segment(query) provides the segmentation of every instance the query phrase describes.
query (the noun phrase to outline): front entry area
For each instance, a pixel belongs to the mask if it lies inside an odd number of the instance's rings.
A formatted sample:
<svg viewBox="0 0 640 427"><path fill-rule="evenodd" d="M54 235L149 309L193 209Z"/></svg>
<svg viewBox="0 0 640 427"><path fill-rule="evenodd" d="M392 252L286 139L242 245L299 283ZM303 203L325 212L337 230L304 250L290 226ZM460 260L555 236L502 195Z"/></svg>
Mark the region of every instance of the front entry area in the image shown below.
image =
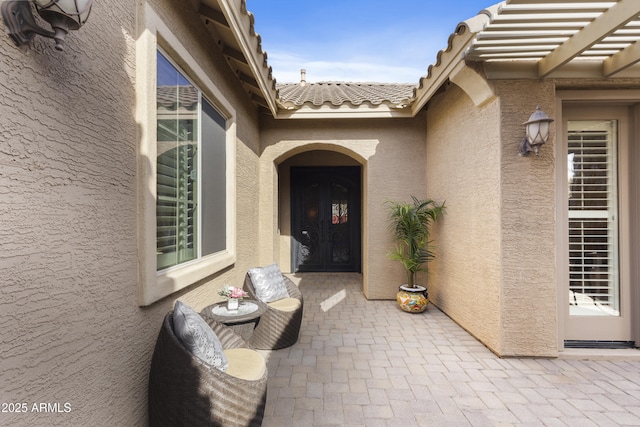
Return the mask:
<svg viewBox="0 0 640 427"><path fill-rule="evenodd" d="M587 107L569 105L563 112L563 149L567 164L567 178L564 196L566 247L566 278L563 285L568 298L564 311L564 347L620 348L636 346L638 308L634 301L638 286L632 265L633 239L637 239L632 221L636 194L631 173L635 149L634 144L633 108L627 106Z"/></svg>
<svg viewBox="0 0 640 427"><path fill-rule="evenodd" d="M291 264L293 272L361 272L361 167L343 166L341 167L291 167Z"/></svg>

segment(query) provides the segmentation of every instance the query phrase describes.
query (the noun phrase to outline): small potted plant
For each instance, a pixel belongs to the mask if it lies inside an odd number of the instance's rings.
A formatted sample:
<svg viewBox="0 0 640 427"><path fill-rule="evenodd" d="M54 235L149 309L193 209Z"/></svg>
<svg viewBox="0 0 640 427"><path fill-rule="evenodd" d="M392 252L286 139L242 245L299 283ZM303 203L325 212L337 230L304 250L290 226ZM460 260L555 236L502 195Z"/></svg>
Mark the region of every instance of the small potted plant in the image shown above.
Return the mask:
<svg viewBox="0 0 640 427"><path fill-rule="evenodd" d="M247 296L247 292L245 292L242 288L234 287L229 285L225 285L224 287L219 290L218 295L227 298L227 310L237 310L239 307L239 301Z"/></svg>
<svg viewBox="0 0 640 427"><path fill-rule="evenodd" d="M426 309L428 302L427 288L416 284L416 274L420 271L427 271L426 264L435 257L431 249L432 242L429 238L430 234L430 225L444 214L444 203L440 205L430 199L420 200L413 196L411 202L399 202L391 201L387 202L389 209L389 225L394 239L397 243L395 250L390 253L390 258L401 262L407 274L407 283L400 286L397 296L397 300L401 309L408 312L422 312Z"/></svg>

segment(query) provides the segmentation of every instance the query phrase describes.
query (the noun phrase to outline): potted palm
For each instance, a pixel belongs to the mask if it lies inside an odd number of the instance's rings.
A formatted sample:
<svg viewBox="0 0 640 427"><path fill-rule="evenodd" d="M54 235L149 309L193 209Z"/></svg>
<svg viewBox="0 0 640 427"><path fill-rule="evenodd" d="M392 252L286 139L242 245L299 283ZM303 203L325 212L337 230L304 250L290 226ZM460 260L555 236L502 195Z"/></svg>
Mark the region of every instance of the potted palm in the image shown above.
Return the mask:
<svg viewBox="0 0 640 427"><path fill-rule="evenodd" d="M397 296L397 300L401 309L408 312L422 312L426 309L428 302L427 288L416 284L416 276L418 272L427 270L426 264L435 257L431 247L432 242L429 238L430 234L430 225L444 214L444 203L439 205L431 199L421 200L412 195L412 202L399 202L391 201L387 202L389 209L389 225L394 239L397 243L395 249L389 255L392 260L400 261L407 274L407 283L400 286Z"/></svg>

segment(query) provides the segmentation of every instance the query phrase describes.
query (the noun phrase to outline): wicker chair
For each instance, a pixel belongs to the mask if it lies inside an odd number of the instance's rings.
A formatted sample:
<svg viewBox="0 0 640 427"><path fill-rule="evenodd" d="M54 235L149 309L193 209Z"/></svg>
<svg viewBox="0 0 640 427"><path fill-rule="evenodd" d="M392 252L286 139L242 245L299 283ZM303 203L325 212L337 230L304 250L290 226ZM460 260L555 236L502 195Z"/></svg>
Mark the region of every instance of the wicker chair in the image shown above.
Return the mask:
<svg viewBox="0 0 640 427"><path fill-rule="evenodd" d="M302 294L299 289L291 280L284 276L285 284L290 297L299 300L299 306L292 310L282 310L277 308L278 306L277 302L265 304L257 298L255 288L248 273L245 278L244 289L249 293L250 297L257 300L259 304L266 306L266 310L262 315L250 340L249 344L256 349L269 350L279 349L291 346L297 342L300 330L303 314L303 299Z"/></svg>
<svg viewBox="0 0 640 427"><path fill-rule="evenodd" d="M261 426L266 402L267 380L266 366L261 378L253 381L237 378L204 363L194 356L178 341L173 328L173 311L166 315L157 340L151 364L148 395L149 423L150 427L163 426ZM247 348L246 343L229 328L207 317L203 316L219 338L225 351L234 348Z"/></svg>

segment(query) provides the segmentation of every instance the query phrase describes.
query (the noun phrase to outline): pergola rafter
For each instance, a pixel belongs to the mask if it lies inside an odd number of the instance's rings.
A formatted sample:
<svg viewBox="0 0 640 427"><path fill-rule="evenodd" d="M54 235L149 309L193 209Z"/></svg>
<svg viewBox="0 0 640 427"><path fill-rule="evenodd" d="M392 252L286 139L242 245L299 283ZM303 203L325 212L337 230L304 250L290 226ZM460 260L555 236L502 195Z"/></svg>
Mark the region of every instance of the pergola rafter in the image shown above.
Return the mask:
<svg viewBox="0 0 640 427"><path fill-rule="evenodd" d="M640 0L599 1L545 0L506 0L500 6L487 25L479 31L465 53L465 60L500 63L505 67L513 66L516 61L535 62L537 78L550 77L557 72L567 75L566 65L571 63L570 70L579 70L582 61L592 74L594 60L601 63L602 77L610 77L640 62ZM500 66L493 64L493 70Z"/></svg>

